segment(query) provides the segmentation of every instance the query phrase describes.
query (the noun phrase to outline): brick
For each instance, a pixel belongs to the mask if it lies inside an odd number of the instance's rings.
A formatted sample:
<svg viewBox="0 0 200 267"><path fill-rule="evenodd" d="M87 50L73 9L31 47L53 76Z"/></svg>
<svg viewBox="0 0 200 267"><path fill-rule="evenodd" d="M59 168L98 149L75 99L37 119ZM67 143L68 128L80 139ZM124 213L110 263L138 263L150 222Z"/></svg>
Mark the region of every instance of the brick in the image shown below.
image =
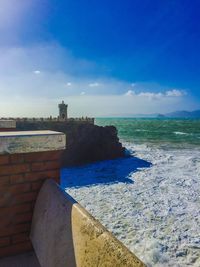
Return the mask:
<svg viewBox="0 0 200 267"><path fill-rule="evenodd" d="M6 185L8 185L10 181L10 177L8 176L0 176L0 187Z"/></svg>
<svg viewBox="0 0 200 267"><path fill-rule="evenodd" d="M20 174L16 175L11 175L10 178L10 183L12 184L23 183L25 179L24 180L24 175L23 174Z"/></svg>
<svg viewBox="0 0 200 267"><path fill-rule="evenodd" d="M20 213L29 212L27 211L32 211L32 207L31 203L25 203L27 204L23 204L15 206L6 207L0 208L0 224L1 222L1 218L7 216L9 215L7 214L15 214L13 215Z"/></svg>
<svg viewBox="0 0 200 267"><path fill-rule="evenodd" d="M0 165L5 165L9 163L9 155L0 155Z"/></svg>
<svg viewBox="0 0 200 267"><path fill-rule="evenodd" d="M28 212L24 213L16 215L14 222L17 223L15 224L22 223L31 222L32 218L32 212Z"/></svg>
<svg viewBox="0 0 200 267"><path fill-rule="evenodd" d="M51 161L53 162L44 162L36 163L32 163L31 167L32 171L41 171L50 170L59 169L61 165L60 162L56 161Z"/></svg>
<svg viewBox="0 0 200 267"><path fill-rule="evenodd" d="M56 177L60 177L60 170L50 170L52 171L36 172L26 173L25 176L25 181L35 181L49 179L54 179Z"/></svg>
<svg viewBox="0 0 200 267"><path fill-rule="evenodd" d="M11 206L20 204L34 201L36 200L38 192L34 191L36 192L29 192L21 194L13 195L9 192L5 192L4 194L0 194L0 208L3 207L9 207Z"/></svg>
<svg viewBox="0 0 200 267"><path fill-rule="evenodd" d="M7 175L14 174L25 173L30 171L30 165L28 164L16 164L12 165L2 166L0 169L0 175Z"/></svg>
<svg viewBox="0 0 200 267"><path fill-rule="evenodd" d="M26 252L34 250L33 249L32 245L30 241L30 240L22 243L18 243L11 246L4 247L0 249L0 257L4 257L17 254Z"/></svg>
<svg viewBox="0 0 200 267"><path fill-rule="evenodd" d="M25 183L23 184L13 185L9 187L9 190L13 195L22 193L27 192L31 190L31 184L29 183Z"/></svg>
<svg viewBox="0 0 200 267"><path fill-rule="evenodd" d="M0 207L2 207L10 205L12 202L12 197L10 192L2 192L1 190L0 195ZM2 187L1 188L2 190Z"/></svg>
<svg viewBox="0 0 200 267"><path fill-rule="evenodd" d="M12 214L7 214L7 216L3 216L5 217L1 218L0 225L0 230L5 229L14 219L14 215Z"/></svg>
<svg viewBox="0 0 200 267"><path fill-rule="evenodd" d="M29 193L25 193L18 195L16 195L12 203L13 204L21 204L23 203L35 201L37 197L38 193L39 192L27 192Z"/></svg>
<svg viewBox="0 0 200 267"><path fill-rule="evenodd" d="M0 128L0 132L5 132L12 131L16 131L16 128Z"/></svg>
<svg viewBox="0 0 200 267"><path fill-rule="evenodd" d="M30 233L30 229L31 225L30 223L21 223L23 224L19 224L15 225L13 224L6 226L8 227L2 228L0 228L0 237L8 236L12 236L11 235L25 232L29 231Z"/></svg>
<svg viewBox="0 0 200 267"><path fill-rule="evenodd" d="M27 233L22 233L12 236L12 238L11 239L13 244L24 242L29 240L29 232L25 232Z"/></svg>
<svg viewBox="0 0 200 267"><path fill-rule="evenodd" d="M10 243L10 237L3 237L1 238L0 239L0 247L4 247L9 245Z"/></svg>
<svg viewBox="0 0 200 267"><path fill-rule="evenodd" d="M14 154L10 155L10 160L11 164L16 163L23 163L24 161L24 154Z"/></svg>
<svg viewBox="0 0 200 267"><path fill-rule="evenodd" d="M4 196L8 197L9 195L9 198L22 193L29 192L31 189L31 184L29 183L23 183L25 184L21 184L9 186L1 186L0 188L0 192L1 198L4 198Z"/></svg>
<svg viewBox="0 0 200 267"><path fill-rule="evenodd" d="M4 227L6 225L8 225L14 222L15 222L16 214L18 213L14 213L13 212L5 214L0 214L0 226L1 230L3 226Z"/></svg>
<svg viewBox="0 0 200 267"><path fill-rule="evenodd" d="M54 160L59 161L61 158L63 153L64 152L59 150L57 151L51 151L43 152L29 153L25 154L25 162L35 162L52 161L56 161Z"/></svg>
<svg viewBox="0 0 200 267"><path fill-rule="evenodd" d="M39 182L35 182L31 184L31 187L32 191L39 191L42 186L44 181L37 181Z"/></svg>

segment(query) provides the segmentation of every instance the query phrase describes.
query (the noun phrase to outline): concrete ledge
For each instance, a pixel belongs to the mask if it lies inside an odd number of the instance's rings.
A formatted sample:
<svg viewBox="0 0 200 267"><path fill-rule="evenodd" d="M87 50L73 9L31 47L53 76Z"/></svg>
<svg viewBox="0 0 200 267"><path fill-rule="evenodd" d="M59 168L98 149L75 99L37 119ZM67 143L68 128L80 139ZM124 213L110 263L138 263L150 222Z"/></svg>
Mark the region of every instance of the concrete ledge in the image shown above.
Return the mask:
<svg viewBox="0 0 200 267"><path fill-rule="evenodd" d="M44 130L46 131L27 131L5 132L0 132L0 154L4 154L9 153L9 154L24 153L37 152L48 151L61 150L65 149L66 141L65 134L58 132Z"/></svg>
<svg viewBox="0 0 200 267"><path fill-rule="evenodd" d="M52 180L49 180L45 182L39 194L35 206L31 230L31 238L34 249L41 266L42 267L56 267L54 266L64 267L68 266L73 267L93 267L97 266L102 267L144 267L145 265L104 227L96 220L91 215L66 193L62 191L60 187Z"/></svg>
<svg viewBox="0 0 200 267"><path fill-rule="evenodd" d="M12 128L16 128L16 121L14 120L0 120L0 128L8 128L6 129Z"/></svg>

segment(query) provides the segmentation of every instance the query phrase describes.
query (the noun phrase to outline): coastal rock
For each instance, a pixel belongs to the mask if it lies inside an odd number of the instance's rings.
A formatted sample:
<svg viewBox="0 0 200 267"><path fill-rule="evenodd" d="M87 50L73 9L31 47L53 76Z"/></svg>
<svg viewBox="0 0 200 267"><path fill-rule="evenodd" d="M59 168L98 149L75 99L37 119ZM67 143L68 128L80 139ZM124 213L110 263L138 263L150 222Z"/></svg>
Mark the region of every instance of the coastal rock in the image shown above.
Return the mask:
<svg viewBox="0 0 200 267"><path fill-rule="evenodd" d="M73 166L102 160L113 159L125 156L125 149L119 141L117 134L117 129L113 126L106 126L104 127L95 125L88 123L64 122L50 122L46 121L42 122L34 122L25 121L21 122L17 122L17 130L42 130L46 129L51 130L58 131L62 132L66 134L67 144L66 150L64 152L63 162L63 166Z"/></svg>
<svg viewBox="0 0 200 267"><path fill-rule="evenodd" d="M101 127L93 125L89 125L79 126L77 130L73 131L73 133L68 133L67 135L68 147L65 151L64 155L64 165L74 165L108 159L112 159L124 156L124 149L118 139L117 134L116 128L112 126Z"/></svg>

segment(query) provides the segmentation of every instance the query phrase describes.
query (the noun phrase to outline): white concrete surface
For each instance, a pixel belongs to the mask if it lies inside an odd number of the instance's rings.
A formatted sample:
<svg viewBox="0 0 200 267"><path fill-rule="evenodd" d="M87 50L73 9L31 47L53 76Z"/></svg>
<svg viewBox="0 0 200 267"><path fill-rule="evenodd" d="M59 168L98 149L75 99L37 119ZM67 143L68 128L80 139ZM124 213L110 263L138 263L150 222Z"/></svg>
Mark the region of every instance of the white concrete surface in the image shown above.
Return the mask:
<svg viewBox="0 0 200 267"><path fill-rule="evenodd" d="M43 131L28 131L0 132L0 154L4 154L9 153L9 154L22 153L39 152L46 151L61 150L65 149L66 141L66 139L65 134L58 132L45 130Z"/></svg>
<svg viewBox="0 0 200 267"><path fill-rule="evenodd" d="M16 128L16 121L12 120L1 120L0 118L0 128L9 128L7 129L12 128Z"/></svg>

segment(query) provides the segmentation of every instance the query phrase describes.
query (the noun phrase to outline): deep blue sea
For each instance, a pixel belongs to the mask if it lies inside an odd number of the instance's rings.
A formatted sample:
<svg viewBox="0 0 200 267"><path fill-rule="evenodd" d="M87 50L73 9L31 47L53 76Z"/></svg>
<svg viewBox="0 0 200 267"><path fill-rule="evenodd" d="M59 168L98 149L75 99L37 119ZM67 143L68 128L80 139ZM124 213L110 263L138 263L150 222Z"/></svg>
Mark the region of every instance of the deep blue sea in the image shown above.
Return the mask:
<svg viewBox="0 0 200 267"><path fill-rule="evenodd" d="M166 119L128 118L95 118L95 123L102 126L109 125L114 125L118 129L118 133L119 137L122 141L127 141L137 143L146 143L169 144L177 146L182 147L190 145L200 145L200 119Z"/></svg>

